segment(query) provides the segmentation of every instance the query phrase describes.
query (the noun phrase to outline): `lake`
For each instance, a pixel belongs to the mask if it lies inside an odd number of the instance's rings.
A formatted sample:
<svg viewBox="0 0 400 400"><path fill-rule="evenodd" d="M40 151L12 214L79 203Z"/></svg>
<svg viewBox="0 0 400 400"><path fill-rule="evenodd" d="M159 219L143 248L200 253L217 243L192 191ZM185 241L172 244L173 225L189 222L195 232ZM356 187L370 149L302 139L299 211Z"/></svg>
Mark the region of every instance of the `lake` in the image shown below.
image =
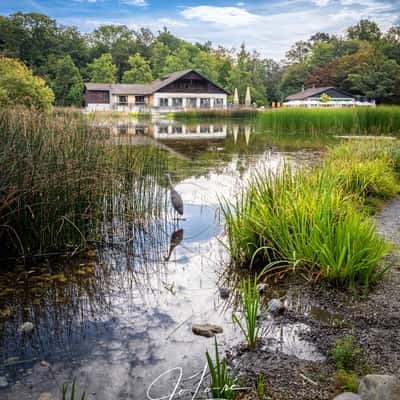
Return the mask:
<svg viewBox="0 0 400 400"><path fill-rule="evenodd" d="M205 350L213 350L213 340L194 335L191 329L192 323L210 323L220 325L224 331L218 338L221 350L243 340L241 333L231 322L234 308L236 276L230 269L220 201L232 201L256 171L274 171L288 163L296 167L306 167L320 161L326 144L335 143L339 139L299 134L275 134L253 121L220 121L186 124L170 121L101 120L94 122L110 146L140 146L143 152L157 148L162 156L168 158L167 168L170 172L175 188L184 200L184 218L177 219L169 203L161 216L132 224L120 221L104 222L102 244L95 250L72 260L47 261L39 258L30 270L23 267L2 272L0 276L0 308L4 317L0 323L0 374L7 382L7 386L0 390L0 397L11 400L37 398L45 391L57 396L61 383L76 381L77 387L86 389L89 399L145 399L150 386L152 399L170 394L177 379L177 371L165 375L151 386L158 376L176 367L182 368L184 379L202 372L206 361ZM319 359L320 355L310 344L299 337L299 332L309 328L300 324L280 326L269 320L265 324L264 335L269 341L271 348L306 359ZM30 332L23 332L21 325L29 320L35 328ZM231 296L223 301L219 288L229 288ZM182 383L182 388L195 386L197 376ZM63 273L54 274L55 267L62 268ZM167 185L163 189L168 199Z"/></svg>

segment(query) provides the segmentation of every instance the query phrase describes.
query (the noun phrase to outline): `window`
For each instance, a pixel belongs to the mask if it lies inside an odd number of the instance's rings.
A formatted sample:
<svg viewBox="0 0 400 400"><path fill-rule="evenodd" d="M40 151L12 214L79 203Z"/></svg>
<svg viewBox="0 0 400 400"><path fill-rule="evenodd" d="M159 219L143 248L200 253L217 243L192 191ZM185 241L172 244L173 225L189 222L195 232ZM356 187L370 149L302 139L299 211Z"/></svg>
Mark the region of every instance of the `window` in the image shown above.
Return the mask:
<svg viewBox="0 0 400 400"><path fill-rule="evenodd" d="M168 98L160 98L159 101L159 106L162 107L168 107Z"/></svg>
<svg viewBox="0 0 400 400"><path fill-rule="evenodd" d="M183 101L183 99L181 98L172 98L172 106L178 108L182 107Z"/></svg>
<svg viewBox="0 0 400 400"><path fill-rule="evenodd" d="M118 96L118 103L122 105L124 105L128 104L128 97L126 96Z"/></svg>
<svg viewBox="0 0 400 400"><path fill-rule="evenodd" d="M173 129L173 133L180 134L184 133L183 132L182 126L177 126Z"/></svg>
<svg viewBox="0 0 400 400"><path fill-rule="evenodd" d="M144 96L135 96L135 104L145 104L145 100Z"/></svg>
<svg viewBox="0 0 400 400"><path fill-rule="evenodd" d="M223 98L215 98L214 101L214 106L217 108L223 107Z"/></svg>
<svg viewBox="0 0 400 400"><path fill-rule="evenodd" d="M210 106L210 98L201 98L200 101L200 107L203 108L209 108Z"/></svg>
<svg viewBox="0 0 400 400"><path fill-rule="evenodd" d="M197 104L197 99L195 98L187 98L186 101L186 107L189 108L196 108Z"/></svg>
<svg viewBox="0 0 400 400"><path fill-rule="evenodd" d="M159 133L162 134L168 134L168 126L160 126L158 130Z"/></svg>

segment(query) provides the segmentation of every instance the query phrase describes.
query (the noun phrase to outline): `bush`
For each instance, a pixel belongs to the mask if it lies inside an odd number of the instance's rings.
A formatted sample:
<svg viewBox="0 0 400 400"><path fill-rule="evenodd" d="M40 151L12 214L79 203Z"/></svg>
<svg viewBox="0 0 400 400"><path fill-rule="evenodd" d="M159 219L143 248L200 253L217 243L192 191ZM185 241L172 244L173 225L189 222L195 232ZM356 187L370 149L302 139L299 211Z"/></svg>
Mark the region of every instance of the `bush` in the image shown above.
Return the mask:
<svg viewBox="0 0 400 400"><path fill-rule="evenodd" d="M42 78L34 76L31 70L22 63L17 60L0 56L0 106L10 106L19 104L27 106L32 106L41 110L50 108L54 100L54 94Z"/></svg>
<svg viewBox="0 0 400 400"><path fill-rule="evenodd" d="M361 349L357 346L352 335L348 335L343 338L338 340L336 344L331 353L333 359L336 365L339 370L350 371L354 371L356 365L360 360L361 353Z"/></svg>
<svg viewBox="0 0 400 400"><path fill-rule="evenodd" d="M315 279L324 279L337 285L353 287L363 284L366 289L385 271L379 264L381 259L390 248L381 237L377 237L375 223L359 208L358 203L371 195L385 197L393 196L398 189L398 182L391 159L382 154L373 162L373 156L364 149L359 152L365 156L350 162L345 155L339 159L340 148L329 155L322 168L311 171L301 170L293 173L287 165L276 174L259 174L249 185L247 192L242 194L234 204L225 204L223 208L227 224L230 250L234 262L243 266L263 268L263 273L271 275L294 269L301 269ZM343 147L350 154L352 146L356 151L357 145L351 144ZM372 148L371 153L378 153L378 148Z"/></svg>

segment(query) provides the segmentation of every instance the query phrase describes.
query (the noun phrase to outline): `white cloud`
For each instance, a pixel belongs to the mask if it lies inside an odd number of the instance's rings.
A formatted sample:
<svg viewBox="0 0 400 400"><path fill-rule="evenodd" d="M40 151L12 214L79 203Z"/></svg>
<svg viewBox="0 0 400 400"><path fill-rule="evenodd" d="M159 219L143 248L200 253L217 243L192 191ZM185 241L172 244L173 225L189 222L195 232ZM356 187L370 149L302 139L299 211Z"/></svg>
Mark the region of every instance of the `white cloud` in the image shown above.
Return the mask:
<svg viewBox="0 0 400 400"><path fill-rule="evenodd" d="M134 6L139 7L144 7L148 5L146 0L122 0L123 3Z"/></svg>
<svg viewBox="0 0 400 400"><path fill-rule="evenodd" d="M187 27L188 25L187 23L177 20L169 18L160 18L159 21L160 22L164 24L165 26L170 27Z"/></svg>
<svg viewBox="0 0 400 400"><path fill-rule="evenodd" d="M193 19L205 22L215 23L219 25L233 28L234 27L239 27L254 23L260 19L259 15L252 14L243 9L235 7L226 7L204 6L198 6L194 7L188 7L179 13L186 19Z"/></svg>
<svg viewBox="0 0 400 400"><path fill-rule="evenodd" d="M319 7L323 7L326 6L331 3L331 0L312 0L313 3Z"/></svg>
<svg viewBox="0 0 400 400"><path fill-rule="evenodd" d="M243 2L239 2L236 4L239 8L240 7L244 6L244 3Z"/></svg>

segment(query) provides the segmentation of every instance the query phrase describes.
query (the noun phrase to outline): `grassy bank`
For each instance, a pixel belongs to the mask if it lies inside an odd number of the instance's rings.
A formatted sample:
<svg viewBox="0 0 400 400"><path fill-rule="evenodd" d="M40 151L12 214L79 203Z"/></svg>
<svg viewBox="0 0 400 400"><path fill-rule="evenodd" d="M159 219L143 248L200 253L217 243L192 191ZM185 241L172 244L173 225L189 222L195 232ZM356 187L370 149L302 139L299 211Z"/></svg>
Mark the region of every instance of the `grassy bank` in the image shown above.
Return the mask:
<svg viewBox="0 0 400 400"><path fill-rule="evenodd" d="M258 110L238 109L230 109L228 110L200 110L186 111L178 112L173 114L173 118L180 121L210 120L210 121L218 119L249 119L256 118L259 114Z"/></svg>
<svg viewBox="0 0 400 400"><path fill-rule="evenodd" d="M400 145L391 143L359 143L355 142L341 145L330 151L321 166L311 171L302 170L293 171L287 166L275 174L260 174L251 182L247 191L233 204L224 205L224 209L228 230L230 250L234 262L247 268L255 268L270 276L294 270L300 271L311 279L325 280L340 286L354 287L360 284L367 288L384 272L379 262L390 248L376 233L375 225L368 213L378 201L394 196L400 190L398 177L400 157Z"/></svg>
<svg viewBox="0 0 400 400"><path fill-rule="evenodd" d="M266 111L260 114L260 120L265 126L278 132L318 133L344 135L350 134L359 135L367 134L368 135L398 135L400 131L400 106L379 106L377 107L366 107L348 108L326 109L286 108Z"/></svg>
<svg viewBox="0 0 400 400"><path fill-rule="evenodd" d="M106 146L101 138L101 131L93 129L82 115L59 110L49 113L42 113L22 108L0 110L0 162L2 173L0 177L0 256L42 254L48 252L72 251L98 238L99 225L116 217L138 219L145 215L159 212L165 203L158 179L164 173L165 163L158 159L160 151L129 146Z"/></svg>

